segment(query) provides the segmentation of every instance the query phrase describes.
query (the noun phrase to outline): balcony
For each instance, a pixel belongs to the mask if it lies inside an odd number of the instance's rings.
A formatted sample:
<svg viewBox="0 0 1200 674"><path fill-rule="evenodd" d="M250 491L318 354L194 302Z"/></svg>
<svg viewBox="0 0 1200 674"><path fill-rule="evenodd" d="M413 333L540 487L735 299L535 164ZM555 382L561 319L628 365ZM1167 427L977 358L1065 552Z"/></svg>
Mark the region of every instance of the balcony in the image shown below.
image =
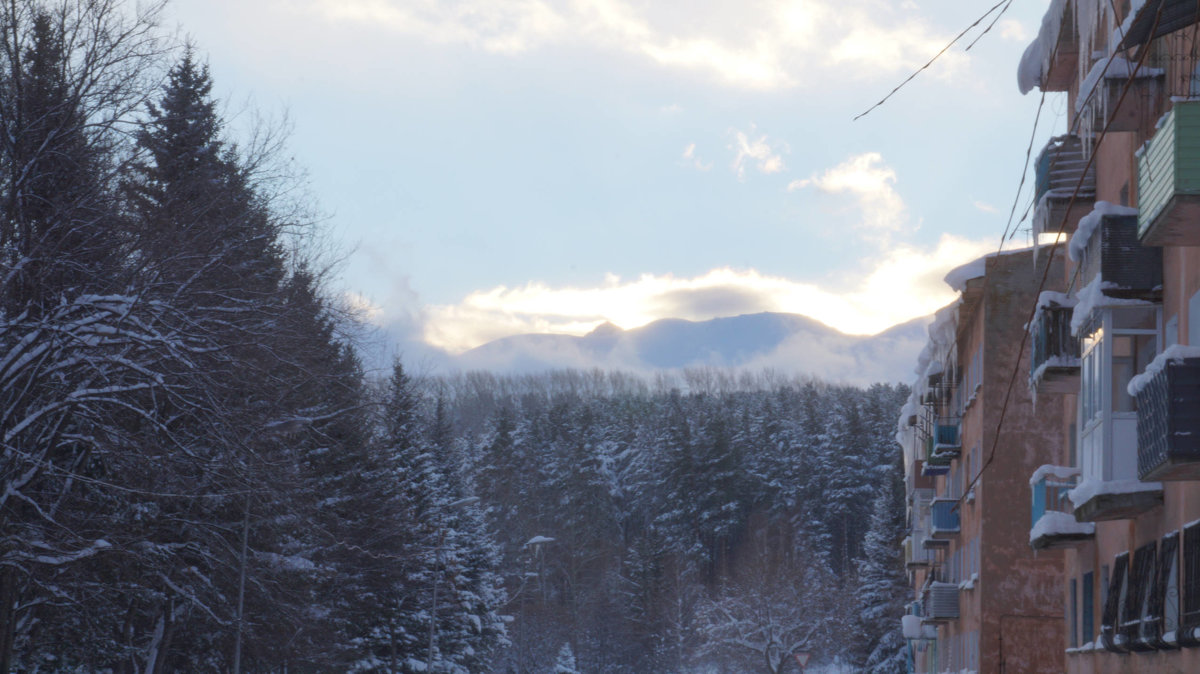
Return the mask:
<svg viewBox="0 0 1200 674"><path fill-rule="evenodd" d="M1040 234L1057 234L1061 228L1066 235L1074 232L1079 221L1092 210L1096 191L1095 166L1089 167L1080 139L1075 136L1066 135L1051 139L1038 156L1035 171L1035 208L1033 218L1033 233L1035 241ZM1074 193L1075 201L1070 201Z"/></svg>
<svg viewBox="0 0 1200 674"><path fill-rule="evenodd" d="M960 530L960 514L958 506L958 499L948 498L934 498L931 505L930 536L936 539L945 539L957 536Z"/></svg>
<svg viewBox="0 0 1200 674"><path fill-rule="evenodd" d="M1105 481L1085 480L1069 493L1069 497L1074 504L1075 517L1078 522L1090 522L1132 519L1163 504L1163 492L1161 482L1143 482L1130 479Z"/></svg>
<svg viewBox="0 0 1200 674"><path fill-rule="evenodd" d="M960 427L960 421L958 417L943 417L936 420L933 429L931 452L931 456L948 461L959 456L961 452Z"/></svg>
<svg viewBox="0 0 1200 674"><path fill-rule="evenodd" d="M1153 361L1145 373L1130 383L1130 391L1137 390L1137 418L1138 474L1142 480L1200 480L1200 357L1174 358L1174 354L1186 350L1200 355L1200 351L1193 347L1173 347Z"/></svg>
<svg viewBox="0 0 1200 674"><path fill-rule="evenodd" d="M1071 238L1070 247L1073 256L1080 265L1080 285L1088 285L1098 276L1103 280L1103 295L1114 298L1159 301L1162 288L1162 256L1160 250L1142 245L1138 240L1137 227L1139 215L1128 214L1132 210L1102 203L1106 208L1097 207L1080 225L1080 230ZM1081 236L1087 236L1086 242L1077 239Z"/></svg>
<svg viewBox="0 0 1200 674"><path fill-rule="evenodd" d="M959 589L957 584L934 581L927 586L923 593L923 605L922 618L924 623L947 623L960 617L958 597Z"/></svg>
<svg viewBox="0 0 1200 674"><path fill-rule="evenodd" d="M1200 18L1197 14L1194 0L1145 0L1136 11L1136 16L1126 24L1127 30L1119 48L1124 51L1141 45L1152 40L1195 24Z"/></svg>
<svg viewBox="0 0 1200 674"><path fill-rule="evenodd" d="M1047 465L1039 468L1030 480L1032 490L1030 544L1034 550L1068 547L1093 538L1095 525L1089 522L1079 522L1075 519L1073 507L1066 494L1075 486L1080 471L1075 468Z"/></svg>
<svg viewBox="0 0 1200 674"><path fill-rule="evenodd" d="M935 563L935 556L931 549L923 545L926 535L924 532L914 532L912 536L905 537L903 546L906 568L911 569L926 567Z"/></svg>
<svg viewBox="0 0 1200 674"><path fill-rule="evenodd" d="M942 455L935 453L936 442L935 433L931 433L925 436L925 461L922 467L922 475L929 476L946 475L949 471L952 457L948 455Z"/></svg>
<svg viewBox="0 0 1200 674"><path fill-rule="evenodd" d="M1071 332L1071 321L1074 302L1063 296L1057 301L1046 297L1044 292L1030 329L1031 337L1031 365L1030 384L1040 394L1068 394L1077 393L1079 389L1080 361L1079 341Z"/></svg>
<svg viewBox="0 0 1200 674"><path fill-rule="evenodd" d="M1143 244L1149 246L1200 246L1200 229L1194 225L1200 218L1200 101L1176 102L1173 109L1166 115L1154 136L1137 155L1140 211L1138 218L1138 234Z"/></svg>
<svg viewBox="0 0 1200 674"><path fill-rule="evenodd" d="M1051 3L1043 19L1037 37L1027 48L1022 56L1018 72L1018 82L1021 93L1026 93L1035 86L1046 92L1066 92L1076 79L1080 47L1075 19L1066 2L1060 0Z"/></svg>
<svg viewBox="0 0 1200 674"><path fill-rule="evenodd" d="M908 605L906 613L902 618L902 634L905 639L928 640L935 640L937 636L937 626L930 624L924 624L922 616L923 609L921 601L915 601Z"/></svg>
<svg viewBox="0 0 1200 674"><path fill-rule="evenodd" d="M1095 135L1104 132L1132 132L1141 131L1148 135L1153 132L1155 121L1162 116L1164 101L1164 70L1144 65L1140 67L1118 54L1097 60L1081 84L1076 99L1076 111L1079 116L1079 128L1090 129Z"/></svg>

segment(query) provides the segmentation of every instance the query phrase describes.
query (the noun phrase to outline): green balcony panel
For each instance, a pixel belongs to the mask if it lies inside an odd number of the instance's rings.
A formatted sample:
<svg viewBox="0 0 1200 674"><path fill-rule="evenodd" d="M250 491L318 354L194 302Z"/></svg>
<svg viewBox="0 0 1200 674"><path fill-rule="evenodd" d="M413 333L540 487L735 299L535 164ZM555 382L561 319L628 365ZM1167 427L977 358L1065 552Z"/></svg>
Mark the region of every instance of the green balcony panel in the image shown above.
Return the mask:
<svg viewBox="0 0 1200 674"><path fill-rule="evenodd" d="M1174 104L1173 109L1163 117L1154 136L1138 154L1138 190L1139 200L1138 233L1143 245L1156 246L1200 246L1200 101L1182 101Z"/></svg>

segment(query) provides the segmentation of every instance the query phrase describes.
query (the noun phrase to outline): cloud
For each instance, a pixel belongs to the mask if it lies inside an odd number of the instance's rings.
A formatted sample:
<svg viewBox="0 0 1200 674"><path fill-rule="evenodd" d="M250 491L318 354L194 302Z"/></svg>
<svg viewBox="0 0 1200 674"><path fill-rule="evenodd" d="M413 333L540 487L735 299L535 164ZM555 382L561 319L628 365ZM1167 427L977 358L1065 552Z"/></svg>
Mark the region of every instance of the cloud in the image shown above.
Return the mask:
<svg viewBox="0 0 1200 674"><path fill-rule="evenodd" d="M696 143L688 143L682 154L681 158L685 164L701 171L709 171L713 166L712 162L705 163L696 156Z"/></svg>
<svg viewBox="0 0 1200 674"><path fill-rule="evenodd" d="M745 178L746 166L752 161L761 173L768 174L781 172L785 167L781 153L787 153L789 149L786 143L771 142L765 134L755 136L756 129L753 123L748 131L730 129L734 139L729 148L736 154L731 166L740 180Z"/></svg>
<svg viewBox="0 0 1200 674"><path fill-rule="evenodd" d="M997 24L1001 37L1005 39L1020 42L1025 42L1030 38L1025 28L1019 21L1012 19L1002 19Z"/></svg>
<svg viewBox="0 0 1200 674"><path fill-rule="evenodd" d="M724 84L743 88L769 90L812 84L817 77L887 77L917 68L949 41L950 31L935 26L909 8L897 7L886 0L753 0L729 4L645 3L628 0L472 0L306 0L309 13L325 20L383 29L429 43L462 47L505 55L519 54L555 46L584 46L633 55L665 68L698 73ZM966 61L967 55L953 51L938 62L937 72L953 72ZM844 66L845 72L822 74L826 66Z"/></svg>
<svg viewBox="0 0 1200 674"><path fill-rule="evenodd" d="M974 241L944 234L935 247L927 249L902 244L881 255L872 267L859 270L851 277L826 285L763 274L755 270L715 269L693 278L646 274L628 281L611 275L594 287L554 287L536 282L513 288L503 286L474 292L455 305L426 306L423 339L433 346L457 353L504 336L529 333L585 334L606 320L628 330L667 317L695 320L766 311L804 314L849 334L873 334L898 323L929 314L953 299L953 293L941 280L948 270L995 249L993 241Z"/></svg>
<svg viewBox="0 0 1200 674"><path fill-rule="evenodd" d="M991 204L977 200L973 200L973 206L979 211L991 214L999 213L999 209Z"/></svg>
<svg viewBox="0 0 1200 674"><path fill-rule="evenodd" d="M862 215L858 228L867 238L886 242L892 233L902 230L908 221L907 210L902 198L893 187L898 177L894 170L885 164L880 153L869 152L854 156L821 174L790 182L787 190L792 191L813 187L824 193L834 195L847 195L853 198Z"/></svg>

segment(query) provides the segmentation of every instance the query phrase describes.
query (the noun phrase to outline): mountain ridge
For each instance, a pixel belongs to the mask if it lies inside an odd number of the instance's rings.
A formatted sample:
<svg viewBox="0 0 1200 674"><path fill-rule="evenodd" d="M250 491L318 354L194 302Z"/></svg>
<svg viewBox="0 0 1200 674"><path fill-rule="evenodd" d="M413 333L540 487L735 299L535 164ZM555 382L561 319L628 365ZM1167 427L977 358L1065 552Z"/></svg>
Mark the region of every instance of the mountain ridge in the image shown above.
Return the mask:
<svg viewBox="0 0 1200 674"><path fill-rule="evenodd" d="M583 336L540 333L513 335L494 340L454 357L455 365L464 369L484 369L524 373L560 368L652 370L705 366L744 368L776 368L848 383L908 381L912 376L909 370L926 339L926 328L932 317L920 317L891 327L874 335L848 335L805 315L779 312L762 312L695 321L678 318L661 319L627 331L607 321Z"/></svg>

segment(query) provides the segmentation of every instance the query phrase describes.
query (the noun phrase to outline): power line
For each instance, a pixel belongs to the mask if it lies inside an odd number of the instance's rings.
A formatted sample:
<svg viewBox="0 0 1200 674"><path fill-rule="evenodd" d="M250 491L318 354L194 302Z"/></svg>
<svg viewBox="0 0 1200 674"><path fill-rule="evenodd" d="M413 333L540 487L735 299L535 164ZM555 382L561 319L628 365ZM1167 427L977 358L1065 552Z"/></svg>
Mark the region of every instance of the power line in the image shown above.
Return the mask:
<svg viewBox="0 0 1200 674"><path fill-rule="evenodd" d="M865 111L854 117L852 121L856 121L882 105L902 88L914 79L923 71L927 69L967 33L981 23L990 15L998 9L1004 6L996 18L967 48L968 51L982 35L987 33L995 23L1011 4L1013 0L1001 0L961 32L927 62L894 88L884 97Z"/></svg>

